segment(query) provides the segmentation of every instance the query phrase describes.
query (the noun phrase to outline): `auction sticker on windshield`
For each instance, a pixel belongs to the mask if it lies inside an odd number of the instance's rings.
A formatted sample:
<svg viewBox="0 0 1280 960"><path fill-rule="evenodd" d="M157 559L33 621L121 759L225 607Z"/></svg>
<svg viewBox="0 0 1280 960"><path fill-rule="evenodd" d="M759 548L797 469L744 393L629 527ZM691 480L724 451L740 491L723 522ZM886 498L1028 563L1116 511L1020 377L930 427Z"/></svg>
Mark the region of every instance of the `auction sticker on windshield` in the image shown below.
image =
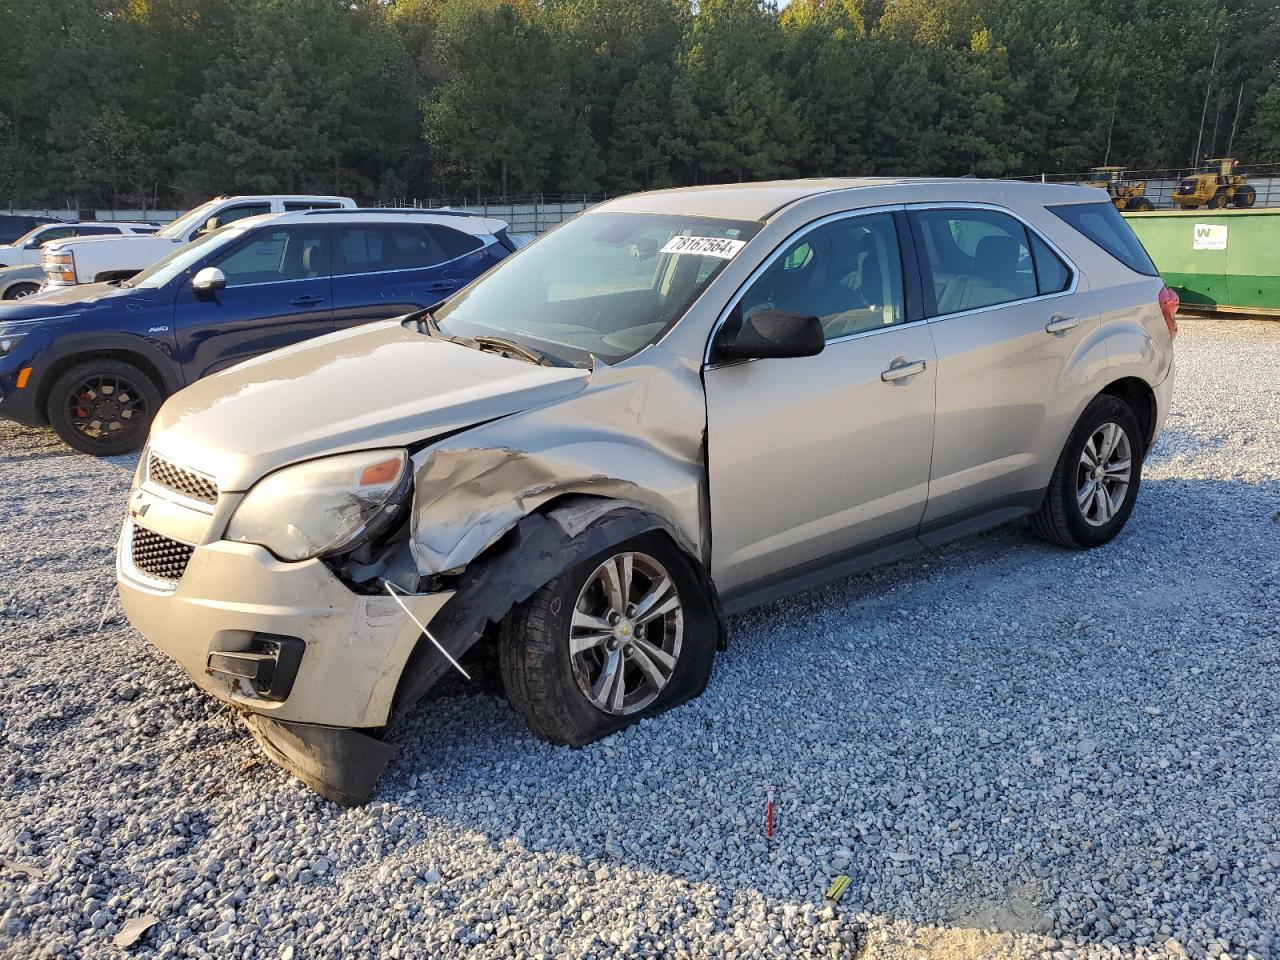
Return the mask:
<svg viewBox="0 0 1280 960"><path fill-rule="evenodd" d="M724 259L731 259L745 246L746 241L723 238L690 236L675 236L660 251L665 254L693 254L718 257Z"/></svg>

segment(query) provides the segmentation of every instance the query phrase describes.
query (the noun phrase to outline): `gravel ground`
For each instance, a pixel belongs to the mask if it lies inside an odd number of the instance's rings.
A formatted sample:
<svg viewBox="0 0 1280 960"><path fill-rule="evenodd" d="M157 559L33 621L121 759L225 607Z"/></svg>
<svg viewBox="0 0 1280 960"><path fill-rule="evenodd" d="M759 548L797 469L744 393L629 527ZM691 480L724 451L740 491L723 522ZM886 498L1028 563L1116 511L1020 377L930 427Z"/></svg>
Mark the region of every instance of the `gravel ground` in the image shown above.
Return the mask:
<svg viewBox="0 0 1280 960"><path fill-rule="evenodd" d="M112 604L112 548L133 463L75 457L47 434L0 424L0 730L6 763L0 788L0 948L3 956L484 957L1280 957L1280 323L1189 320L1182 325L1176 403L1125 534L1091 554L1052 550L1015 526L738 617L708 693L692 704L577 752L536 742L502 699L455 689L419 706L398 734L400 751L370 806L341 811L259 758L247 733L129 627ZM151 914L159 922L127 951L112 944L125 922ZM766 785L777 785L782 820L774 841L762 835ZM825 905L822 891L842 871L853 881L839 905Z"/></svg>

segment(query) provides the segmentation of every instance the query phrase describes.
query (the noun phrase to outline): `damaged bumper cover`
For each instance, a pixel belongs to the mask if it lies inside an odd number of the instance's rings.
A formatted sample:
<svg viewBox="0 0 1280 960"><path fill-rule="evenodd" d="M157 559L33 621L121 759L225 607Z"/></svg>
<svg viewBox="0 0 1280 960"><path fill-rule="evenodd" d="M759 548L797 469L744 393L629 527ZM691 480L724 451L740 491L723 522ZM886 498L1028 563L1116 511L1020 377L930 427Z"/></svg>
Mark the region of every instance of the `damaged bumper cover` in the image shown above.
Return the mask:
<svg viewBox="0 0 1280 960"><path fill-rule="evenodd" d="M284 563L257 545L217 541L194 547L182 576L175 582L161 582L135 567L131 553L133 521L127 521L117 551L118 589L127 618L148 640L181 665L202 689L250 714L251 726L272 757L328 797L346 803L362 801L359 784L367 779L370 790L391 748L359 730L375 730L387 725L401 675L418 642L421 631L390 596L356 594L337 579L321 560ZM451 592L400 596L419 621L427 624L452 596ZM299 654L281 699L279 659L268 673L257 673L262 658L292 648ZM369 761L377 761L371 778L349 774L370 769Z"/></svg>

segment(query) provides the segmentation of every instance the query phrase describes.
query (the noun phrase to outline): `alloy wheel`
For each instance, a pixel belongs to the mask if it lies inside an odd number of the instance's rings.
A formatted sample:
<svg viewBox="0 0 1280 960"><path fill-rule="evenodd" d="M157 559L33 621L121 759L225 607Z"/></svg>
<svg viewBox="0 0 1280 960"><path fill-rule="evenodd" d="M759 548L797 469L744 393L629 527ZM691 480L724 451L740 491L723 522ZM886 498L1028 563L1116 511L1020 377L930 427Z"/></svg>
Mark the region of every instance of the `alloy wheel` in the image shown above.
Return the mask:
<svg viewBox="0 0 1280 960"><path fill-rule="evenodd" d="M573 609L568 641L573 672L580 690L597 709L609 714L628 715L650 706L670 681L679 659L683 635L683 609L676 584L662 565L649 555L628 552L615 555L599 565L586 580Z"/></svg>
<svg viewBox="0 0 1280 960"><path fill-rule="evenodd" d="M1077 502L1085 521L1093 526L1102 526L1111 521L1123 505L1130 486L1132 471L1132 452L1127 433L1119 426L1111 421L1097 427L1085 443L1080 459L1077 476Z"/></svg>
<svg viewBox="0 0 1280 960"><path fill-rule="evenodd" d="M67 395L66 408L71 426L90 442L106 446L116 443L146 427L149 420L146 398L139 387L125 378L114 374L105 374L86 377Z"/></svg>

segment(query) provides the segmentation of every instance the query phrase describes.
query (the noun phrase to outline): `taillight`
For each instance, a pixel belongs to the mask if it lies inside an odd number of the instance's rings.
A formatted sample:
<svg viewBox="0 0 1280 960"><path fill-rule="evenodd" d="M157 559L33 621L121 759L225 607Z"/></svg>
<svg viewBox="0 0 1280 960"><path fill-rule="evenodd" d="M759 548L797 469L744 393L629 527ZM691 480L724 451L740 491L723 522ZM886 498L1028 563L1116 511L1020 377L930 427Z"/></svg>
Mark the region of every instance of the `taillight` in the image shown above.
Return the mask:
<svg viewBox="0 0 1280 960"><path fill-rule="evenodd" d="M1180 299L1174 290L1165 284L1158 295L1158 303L1165 320L1171 339L1177 338L1178 330L1176 316L1180 303Z"/></svg>

